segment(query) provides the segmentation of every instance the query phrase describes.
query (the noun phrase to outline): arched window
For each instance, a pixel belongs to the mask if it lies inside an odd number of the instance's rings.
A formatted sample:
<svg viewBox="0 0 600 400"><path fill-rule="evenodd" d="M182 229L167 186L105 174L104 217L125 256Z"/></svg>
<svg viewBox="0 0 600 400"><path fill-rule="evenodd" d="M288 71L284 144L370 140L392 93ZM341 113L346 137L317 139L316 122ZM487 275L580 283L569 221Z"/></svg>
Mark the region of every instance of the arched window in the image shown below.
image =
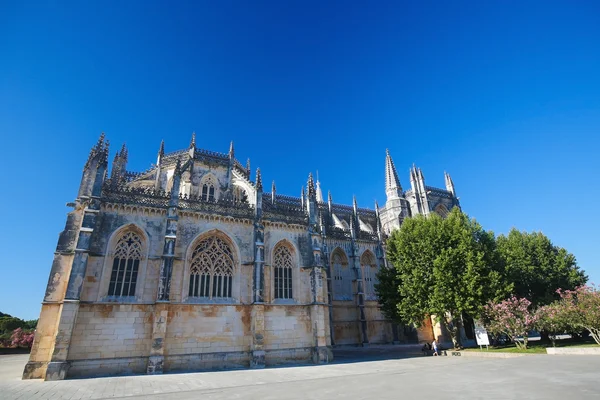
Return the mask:
<svg viewBox="0 0 600 400"><path fill-rule="evenodd" d="M376 275L377 273L377 264L374 256L371 251L367 250L363 254L360 259L362 272L363 272L364 290L367 298L374 299L376 295L375 292L375 285L377 281Z"/></svg>
<svg viewBox="0 0 600 400"><path fill-rule="evenodd" d="M281 244L276 246L273 256L274 286L274 299L292 299L292 282L293 260L292 253L286 245Z"/></svg>
<svg viewBox="0 0 600 400"><path fill-rule="evenodd" d="M108 293L109 296L123 297L128 296L135 296L136 285L142 253L143 243L141 237L136 233L132 231L127 231L118 239L114 252L111 276L109 284Z"/></svg>
<svg viewBox="0 0 600 400"><path fill-rule="evenodd" d="M449 212L447 208L444 204L440 204L435 207L435 212L443 218L445 218L448 216Z"/></svg>
<svg viewBox="0 0 600 400"><path fill-rule="evenodd" d="M348 267L348 260L344 252L340 248L336 248L332 254L333 278L334 281L333 286L333 295L335 300L352 300L352 278L350 275L350 270Z"/></svg>
<svg viewBox="0 0 600 400"><path fill-rule="evenodd" d="M216 197L215 196L215 188L216 184L215 179L212 175L208 175L203 181L202 188L202 192L201 197L203 201L207 201L214 202Z"/></svg>
<svg viewBox="0 0 600 400"><path fill-rule="evenodd" d="M211 236L200 241L192 253L191 261L189 287L188 297L219 298L232 298L232 289L234 265L234 260L233 253L230 246L223 240L216 236Z"/></svg>

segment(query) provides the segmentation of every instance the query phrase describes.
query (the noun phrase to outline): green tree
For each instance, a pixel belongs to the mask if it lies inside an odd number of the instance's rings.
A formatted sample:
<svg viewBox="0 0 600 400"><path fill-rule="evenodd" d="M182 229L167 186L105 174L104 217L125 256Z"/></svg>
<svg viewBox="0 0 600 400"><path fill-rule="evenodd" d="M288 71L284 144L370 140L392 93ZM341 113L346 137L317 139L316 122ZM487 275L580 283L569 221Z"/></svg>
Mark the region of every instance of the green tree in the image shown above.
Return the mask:
<svg viewBox="0 0 600 400"><path fill-rule="evenodd" d="M502 298L509 292L504 285L495 250L495 241L492 233L484 231L481 226L455 207L444 220L435 213L426 217L420 216L405 220L399 230L393 232L387 243L387 258L395 269L395 274L389 273L381 274L378 294L386 309L390 311L390 304L396 303L396 311L397 319L420 326L428 315L433 315L448 329L455 347L461 347L460 332L463 315L478 316L488 300L497 300ZM397 295L388 285L398 284ZM392 282L383 282L386 278Z"/></svg>
<svg viewBox="0 0 600 400"><path fill-rule="evenodd" d="M21 320L21 319L9 316L10 317L4 317L0 318L0 333L4 333L11 332L16 329L19 328L24 328L26 325L25 321Z"/></svg>
<svg viewBox="0 0 600 400"><path fill-rule="evenodd" d="M553 245L549 238L539 232L528 233L512 229L507 236L501 235L497 238L498 253L503 266L508 284L513 285L512 294L518 297L523 297L531 301L534 307L550 304L559 298L556 291L560 288L567 290L572 290L579 286L584 285L587 281L587 276L578 267L574 256L563 248Z"/></svg>

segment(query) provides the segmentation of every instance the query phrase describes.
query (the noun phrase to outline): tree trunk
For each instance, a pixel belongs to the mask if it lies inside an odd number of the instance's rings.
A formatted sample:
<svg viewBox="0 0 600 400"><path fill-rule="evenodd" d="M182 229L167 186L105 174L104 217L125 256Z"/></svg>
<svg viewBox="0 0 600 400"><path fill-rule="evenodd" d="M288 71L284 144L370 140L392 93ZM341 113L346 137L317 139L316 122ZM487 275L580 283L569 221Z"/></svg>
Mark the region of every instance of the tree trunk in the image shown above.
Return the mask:
<svg viewBox="0 0 600 400"><path fill-rule="evenodd" d="M453 318L451 314L445 316L442 320L444 323L446 329L449 333L455 349L461 349L462 345L460 331L461 323L460 318Z"/></svg>

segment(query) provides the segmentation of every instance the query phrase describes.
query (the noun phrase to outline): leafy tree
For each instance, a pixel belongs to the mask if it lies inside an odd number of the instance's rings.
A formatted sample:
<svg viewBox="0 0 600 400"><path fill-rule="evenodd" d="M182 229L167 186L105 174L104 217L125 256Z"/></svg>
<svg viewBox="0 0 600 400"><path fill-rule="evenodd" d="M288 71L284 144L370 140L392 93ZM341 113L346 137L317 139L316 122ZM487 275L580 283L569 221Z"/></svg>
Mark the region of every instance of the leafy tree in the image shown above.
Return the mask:
<svg viewBox="0 0 600 400"><path fill-rule="evenodd" d="M393 232L387 243L387 257L396 270L395 274L388 272L381 273L378 294L387 311L391 312L391 304L396 304L397 319L419 326L428 315L433 315L448 329L455 347L461 347L460 337L461 319L463 314L478 316L487 300L503 298L507 291L503 284L502 275L497 269L494 235L484 231L480 225L461 212L458 208L454 208L444 220L435 213L426 217L420 216L405 220L400 229ZM389 288L398 285L397 295Z"/></svg>
<svg viewBox="0 0 600 400"><path fill-rule="evenodd" d="M562 303L557 301L545 306L540 306L536 311L536 320L537 318L536 329L547 332L554 348L556 345L556 335L567 331L571 330L571 322L564 306Z"/></svg>
<svg viewBox="0 0 600 400"><path fill-rule="evenodd" d="M500 235L497 239L497 249L504 268L508 284L513 285L512 294L517 297L524 297L531 301L534 307L549 304L558 298L557 289L571 290L586 283L588 277L578 267L574 256L563 248L553 245L549 238L539 232L528 233L512 229L507 236Z"/></svg>
<svg viewBox="0 0 600 400"><path fill-rule="evenodd" d="M25 327L25 321L21 320L21 319L9 316L8 317L4 317L0 318L0 333L12 332L14 330L18 328L22 328Z"/></svg>
<svg viewBox="0 0 600 400"><path fill-rule="evenodd" d="M561 298L559 303L562 314L562 318L566 319L569 325L576 328L583 328L589 331L596 343L600 345L600 289L595 286L581 286L574 290L565 290L567 291L557 290Z"/></svg>
<svg viewBox="0 0 600 400"><path fill-rule="evenodd" d="M530 311L531 302L524 298L516 298L514 296L497 304L491 302L484 308L484 317L487 329L495 335L506 334L515 344L519 348L526 349L528 344L528 333L536 326L538 315ZM519 337L523 337L523 343L519 342Z"/></svg>
<svg viewBox="0 0 600 400"><path fill-rule="evenodd" d="M377 274L378 283L375 284L375 290L378 296L382 312L386 318L396 323L403 323L398 314L397 304L400 303L401 299L399 289L401 282L399 277L395 268L380 268Z"/></svg>

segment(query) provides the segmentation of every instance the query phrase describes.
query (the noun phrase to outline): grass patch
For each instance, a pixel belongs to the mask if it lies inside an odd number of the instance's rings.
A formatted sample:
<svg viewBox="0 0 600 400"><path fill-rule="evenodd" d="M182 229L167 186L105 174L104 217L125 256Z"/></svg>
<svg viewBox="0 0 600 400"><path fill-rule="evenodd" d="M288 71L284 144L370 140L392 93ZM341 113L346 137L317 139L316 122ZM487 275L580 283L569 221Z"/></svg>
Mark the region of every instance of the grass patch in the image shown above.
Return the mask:
<svg viewBox="0 0 600 400"><path fill-rule="evenodd" d="M480 348L467 348L463 351L480 351L484 352L509 353L539 354L546 354L546 348L552 347L552 343L535 341L535 342L528 342L528 348L523 350L518 348L513 344L494 347L490 346L489 350L484 347L480 350ZM556 342L556 348L575 347L575 348L580 347L589 348L600 347L600 346L593 341L574 341L570 339L563 339Z"/></svg>
<svg viewBox="0 0 600 400"><path fill-rule="evenodd" d="M529 345L527 349L520 349L513 345L509 345L507 346L490 347L487 350L484 346L480 351L480 348L467 348L463 351L487 352L502 353L513 353L536 354L546 354L546 345L542 346L536 345Z"/></svg>

